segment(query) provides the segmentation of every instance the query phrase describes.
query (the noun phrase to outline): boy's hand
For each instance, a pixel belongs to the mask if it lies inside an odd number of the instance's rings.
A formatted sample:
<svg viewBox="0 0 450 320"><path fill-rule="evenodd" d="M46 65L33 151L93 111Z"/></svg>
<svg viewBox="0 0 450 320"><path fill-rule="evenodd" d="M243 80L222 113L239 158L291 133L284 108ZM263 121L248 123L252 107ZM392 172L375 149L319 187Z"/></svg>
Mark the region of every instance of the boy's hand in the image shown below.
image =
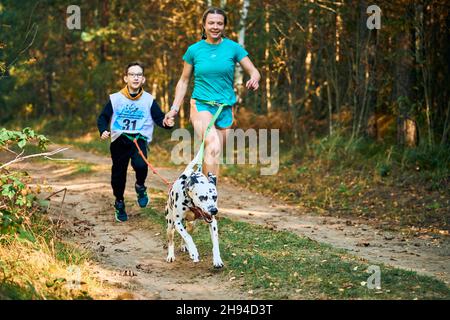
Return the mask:
<svg viewBox="0 0 450 320"><path fill-rule="evenodd" d="M172 110L167 113L166 113L165 117L163 121L163 125L167 127L173 127L175 123L174 118L177 114L178 113L174 110Z"/></svg>
<svg viewBox="0 0 450 320"><path fill-rule="evenodd" d="M102 140L108 139L110 135L110 132L105 130L102 134L101 137Z"/></svg>

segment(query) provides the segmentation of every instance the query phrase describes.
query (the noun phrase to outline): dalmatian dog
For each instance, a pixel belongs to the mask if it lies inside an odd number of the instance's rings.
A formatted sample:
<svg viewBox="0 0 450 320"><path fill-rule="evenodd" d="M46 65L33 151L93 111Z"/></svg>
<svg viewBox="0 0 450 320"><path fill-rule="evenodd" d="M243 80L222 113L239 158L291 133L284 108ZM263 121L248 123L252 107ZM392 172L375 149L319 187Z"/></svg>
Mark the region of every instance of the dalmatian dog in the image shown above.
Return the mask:
<svg viewBox="0 0 450 320"><path fill-rule="evenodd" d="M170 191L165 211L167 224L168 250L167 262L172 262L175 260L174 247L174 236L175 230L181 235L183 243L180 250L184 252L187 250L193 262L199 262L199 254L197 249L189 232L192 232L195 220L201 218L208 223L213 246L213 264L215 268L222 268L224 265L220 256L217 221L214 216L218 213L217 201L216 176L210 173L206 176L201 172L195 171L192 169L195 158L174 183ZM182 225L184 221L186 226Z"/></svg>

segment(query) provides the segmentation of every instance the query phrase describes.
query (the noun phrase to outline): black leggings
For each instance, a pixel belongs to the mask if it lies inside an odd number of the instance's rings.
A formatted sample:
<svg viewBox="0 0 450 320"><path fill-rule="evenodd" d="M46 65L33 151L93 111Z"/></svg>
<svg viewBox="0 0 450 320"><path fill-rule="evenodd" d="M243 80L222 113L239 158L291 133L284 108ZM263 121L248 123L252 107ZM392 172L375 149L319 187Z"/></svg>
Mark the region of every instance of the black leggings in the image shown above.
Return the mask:
<svg viewBox="0 0 450 320"><path fill-rule="evenodd" d="M131 164L136 173L136 183L139 185L144 185L148 172L148 166L142 158L133 142L128 138L122 135L110 144L110 149L113 165L112 164L111 183L116 200L124 200L124 192L126 184L127 170L130 159L131 159ZM140 148L147 158L147 142L141 139L138 139L138 143Z"/></svg>

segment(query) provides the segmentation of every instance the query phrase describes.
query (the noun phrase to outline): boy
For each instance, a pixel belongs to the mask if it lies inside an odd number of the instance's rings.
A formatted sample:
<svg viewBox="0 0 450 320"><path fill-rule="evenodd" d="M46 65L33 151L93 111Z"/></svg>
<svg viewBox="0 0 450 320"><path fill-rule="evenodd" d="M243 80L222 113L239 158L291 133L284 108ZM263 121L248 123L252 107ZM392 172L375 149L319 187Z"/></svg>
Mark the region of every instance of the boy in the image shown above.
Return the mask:
<svg viewBox="0 0 450 320"><path fill-rule="evenodd" d="M139 206L143 208L147 206L149 199L146 191L145 182L148 172L148 166L139 154L137 148L132 141L136 137L139 147L147 158L147 147L152 139L154 124L167 129L173 128L174 122L173 117L164 114L151 94L144 91L142 87L146 80L144 76L144 66L138 62L133 62L126 67L124 78L126 85L121 91L110 95L110 100L104 107L97 121L98 129L103 140L111 137L110 151L113 164L112 165L111 183L115 199L115 219L119 222L125 222L128 218L125 208L124 197L128 165L131 158L131 164L136 173L135 189Z"/></svg>

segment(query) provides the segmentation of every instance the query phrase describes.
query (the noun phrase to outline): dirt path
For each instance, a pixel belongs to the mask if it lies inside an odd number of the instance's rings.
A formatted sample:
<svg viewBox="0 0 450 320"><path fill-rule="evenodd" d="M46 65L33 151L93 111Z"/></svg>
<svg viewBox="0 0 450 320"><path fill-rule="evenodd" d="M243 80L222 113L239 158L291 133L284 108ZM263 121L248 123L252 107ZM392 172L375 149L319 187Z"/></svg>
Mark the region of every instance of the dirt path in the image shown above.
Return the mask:
<svg viewBox="0 0 450 320"><path fill-rule="evenodd" d="M118 284L129 292L132 299L252 299L246 293L239 290L239 285L219 281L210 265L210 257L201 262L199 268L193 268L187 256L178 253L176 262L172 264L165 263L166 251L162 237L147 226L144 219L139 217L139 208L129 205L130 221L124 224L114 223L112 216L112 205L113 199L109 181L111 160L107 157L77 150L71 149L64 153L64 157L95 164L95 171L87 177L71 176L67 169L57 169L51 164L21 164L39 183L45 179L56 191L67 186L68 190L61 216L67 229L71 231L75 241L87 248L96 252L99 263L95 267L99 277L105 281ZM450 242L448 237L433 238L428 236L408 238L401 234L381 231L359 221L316 216L307 213L306 209L287 205L243 189L238 186L227 183L223 180L219 185L220 214L233 219L262 225L275 230L287 230L336 247L346 249L355 254L376 263L382 263L434 276L450 284ZM154 188L166 190L166 186L151 174L147 180L147 185ZM133 182L133 171L129 170L126 197L134 198ZM161 174L171 180L175 179L178 173L175 169L159 168ZM136 276L130 276L130 272Z"/></svg>

